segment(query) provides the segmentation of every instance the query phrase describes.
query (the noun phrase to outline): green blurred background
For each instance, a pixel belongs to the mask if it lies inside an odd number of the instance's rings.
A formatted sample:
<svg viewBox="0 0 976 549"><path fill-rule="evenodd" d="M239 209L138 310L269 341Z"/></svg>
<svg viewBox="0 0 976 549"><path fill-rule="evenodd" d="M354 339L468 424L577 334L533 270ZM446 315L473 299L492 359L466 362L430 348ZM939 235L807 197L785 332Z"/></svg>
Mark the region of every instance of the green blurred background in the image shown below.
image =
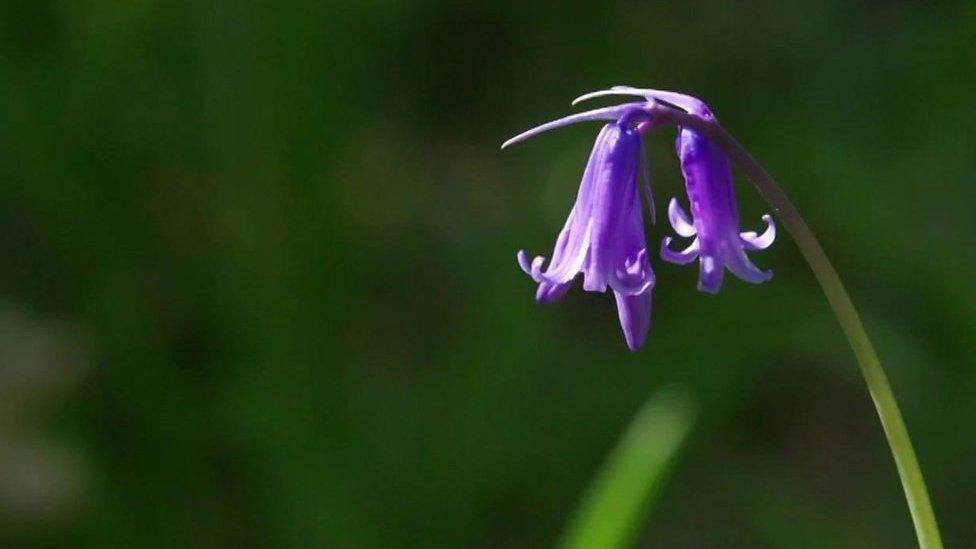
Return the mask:
<svg viewBox="0 0 976 549"><path fill-rule="evenodd" d="M573 127L500 153L502 140L530 126L573 111L568 101L582 92L622 83L690 91L709 101L724 123L776 176L822 239L861 310L904 409L948 547L976 547L976 337L976 252L973 245L976 2L603 2L551 3L370 0L335 4L319 1L3 0L0 11L0 543L21 546L544 547L556 543L595 472L644 400L664 386L681 385L699 404L699 417L654 506L646 510L639 547L912 547L915 539L895 469L852 354L793 243L785 236L754 260L777 275L763 287L728 278L718 297L695 292L697 269L654 263L658 274L652 334L642 353L627 352L609 296L573 291L555 307L536 307L533 286L515 264L515 250L547 254L571 204L597 125ZM682 190L669 130L648 139L659 209ZM738 188L744 224L757 229L765 206L741 180ZM653 243L669 230L661 224L648 229Z"/></svg>

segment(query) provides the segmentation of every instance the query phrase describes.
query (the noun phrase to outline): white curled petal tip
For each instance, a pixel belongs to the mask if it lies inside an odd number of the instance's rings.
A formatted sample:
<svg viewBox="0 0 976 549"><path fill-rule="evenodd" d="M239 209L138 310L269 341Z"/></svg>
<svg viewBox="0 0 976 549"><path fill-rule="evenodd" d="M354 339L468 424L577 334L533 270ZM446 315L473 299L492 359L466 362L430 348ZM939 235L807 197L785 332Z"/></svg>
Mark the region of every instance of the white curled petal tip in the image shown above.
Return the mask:
<svg viewBox="0 0 976 549"><path fill-rule="evenodd" d="M758 250L763 250L767 248L774 242L776 235L776 226L771 216L767 214L761 217L766 224L766 230L760 235L751 231L740 233L740 237L747 249L755 251Z"/></svg>
<svg viewBox="0 0 976 549"><path fill-rule="evenodd" d="M671 250L669 246L672 240L671 237L665 237L662 241L660 252L662 259L671 263L682 265L690 263L699 256L699 242L697 238L684 250L678 252Z"/></svg>
<svg viewBox="0 0 976 549"><path fill-rule="evenodd" d="M540 256L536 256L530 263L524 250L520 250L517 255L518 264L523 271L537 282L541 282L541 272L542 266L545 261L544 257Z"/></svg>
<svg viewBox="0 0 976 549"><path fill-rule="evenodd" d="M603 120L616 120L626 111L630 109L642 107L644 103L626 103L624 104L601 108L571 115L540 125L519 134L509 139L502 144L500 148L504 149L511 145L525 140L547 131L580 122Z"/></svg>
<svg viewBox="0 0 976 549"><path fill-rule="evenodd" d="M520 267L525 273L531 276L532 268L528 259L527 255L524 250L519 250L517 253L517 260Z"/></svg>
<svg viewBox="0 0 976 549"><path fill-rule="evenodd" d="M689 218L676 199L672 198L669 203L668 210L668 217L671 224L678 235L685 237L689 237L694 236L697 232L692 222Z"/></svg>

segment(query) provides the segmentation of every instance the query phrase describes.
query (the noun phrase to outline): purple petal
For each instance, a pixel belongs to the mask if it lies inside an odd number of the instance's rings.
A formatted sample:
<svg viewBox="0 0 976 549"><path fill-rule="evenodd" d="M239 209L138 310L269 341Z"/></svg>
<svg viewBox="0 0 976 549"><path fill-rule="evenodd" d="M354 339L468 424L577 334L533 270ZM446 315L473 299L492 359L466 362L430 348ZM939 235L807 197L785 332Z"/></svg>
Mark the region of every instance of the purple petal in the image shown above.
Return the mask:
<svg viewBox="0 0 976 549"><path fill-rule="evenodd" d="M672 240L671 237L665 237L662 241L660 254L665 261L676 264L687 264L699 257L699 241L697 238L684 250L680 252L676 252L670 249L669 246Z"/></svg>
<svg viewBox="0 0 976 549"><path fill-rule="evenodd" d="M716 262L713 256L702 256L700 263L700 271L698 289L705 292L715 294L720 290L724 276L724 266Z"/></svg>
<svg viewBox="0 0 976 549"><path fill-rule="evenodd" d="M726 267L734 274L741 279L748 282L756 284L768 281L772 278L773 274L771 270L762 271L755 266L747 256L744 251L740 250L736 258L726 259Z"/></svg>
<svg viewBox="0 0 976 549"><path fill-rule="evenodd" d="M542 256L536 256L530 264L528 260L527 255L524 250L520 250L517 254L517 261L522 270L531 277L534 281L539 282L541 281L540 275L541 267L545 260Z"/></svg>
<svg viewBox="0 0 976 549"><path fill-rule="evenodd" d="M609 285L614 292L621 324L629 347L635 351L643 345L650 323L651 293L655 279L648 260L639 180L643 174L646 188L648 175L642 156L643 147L640 133L633 123L632 116L643 116L643 102L576 115L548 124L514 138L523 139L542 131L584 119L598 119L610 112L620 119L604 126L597 138L582 178L576 201L557 239L548 267L544 269L545 257L531 259L523 250L518 253L519 266L538 283L536 298L541 304L558 300L567 292L577 274L583 272L583 290L603 292ZM652 197L647 197L653 209Z"/></svg>
<svg viewBox="0 0 976 549"><path fill-rule="evenodd" d="M637 351L643 346L650 326L652 289L637 295L625 295L618 292L614 292L620 322L626 342L630 350Z"/></svg>
<svg viewBox="0 0 976 549"><path fill-rule="evenodd" d="M677 234L684 237L693 237L697 232L691 221L676 199L672 198L669 204L668 211L669 221Z"/></svg>
<svg viewBox="0 0 976 549"><path fill-rule="evenodd" d="M545 272L541 272L542 263L538 263L539 268L533 271L527 270L538 265L535 260L530 267L527 261L520 258L521 267L538 282L546 281L555 284L564 284L572 280L582 269L588 257L591 244L593 222L592 218L594 189L602 172L603 159L607 156L614 143L614 124L607 124L598 135L583 175L576 201L558 237L549 266Z"/></svg>
<svg viewBox="0 0 976 549"><path fill-rule="evenodd" d="M640 217L640 204L637 186L641 149L641 138L635 131L618 124L609 124L606 136L608 144L607 154L594 160L593 165L595 177L592 204L592 237L589 260L585 269L584 291L605 291L614 268L640 245L636 240L638 236L643 242L643 223Z"/></svg>
<svg viewBox="0 0 976 549"><path fill-rule="evenodd" d="M634 295L642 293L653 287L655 281L655 277L648 261L646 248L641 248L635 257L626 259L622 266L618 267L610 281L610 285L615 292L627 295Z"/></svg>
<svg viewBox="0 0 976 549"><path fill-rule="evenodd" d="M562 298L572 285L571 283L559 284L554 284L547 282L542 282L539 285L536 295L537 302L544 304L552 303Z"/></svg>
<svg viewBox="0 0 976 549"><path fill-rule="evenodd" d="M756 233L751 231L740 233L740 236L747 249L755 251L759 250L763 250L767 248L774 242L776 235L776 226L771 216L767 214L762 217L767 226L766 229L762 235L757 236Z"/></svg>

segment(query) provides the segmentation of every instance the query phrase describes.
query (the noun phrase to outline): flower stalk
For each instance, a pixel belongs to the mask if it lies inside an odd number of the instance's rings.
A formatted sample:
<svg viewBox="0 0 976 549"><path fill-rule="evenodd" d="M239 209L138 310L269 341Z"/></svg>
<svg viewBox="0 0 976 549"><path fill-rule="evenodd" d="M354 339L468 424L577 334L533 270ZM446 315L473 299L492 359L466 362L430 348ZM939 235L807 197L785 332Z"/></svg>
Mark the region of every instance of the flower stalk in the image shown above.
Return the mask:
<svg viewBox="0 0 976 549"><path fill-rule="evenodd" d="M779 186L754 157L714 120L706 120L662 106L662 116L670 117L677 124L694 128L723 150L742 171L776 213L783 227L793 238L820 285L855 355L870 393L894 458L913 521L919 545L923 549L942 549L940 534L923 476L905 424L885 372L855 308L838 274L818 241L805 221Z"/></svg>
<svg viewBox="0 0 976 549"><path fill-rule="evenodd" d="M874 403L897 467L921 549L942 549L940 535L927 490L908 432L886 375L850 297L818 240L775 180L719 123L706 104L693 96L667 91L618 86L580 96L573 104L592 98L623 95L643 97L645 101L601 108L569 116L535 127L503 143L502 148L549 130L580 122L610 120L601 133L584 176L577 202L557 242L550 268L543 274L541 256L529 263L523 251L518 254L521 266L539 285L537 300L547 303L561 297L578 272L584 273L584 291L604 291L608 280L617 294L621 322L629 347L634 351L643 344L650 318L650 290L655 282L647 260L639 200L636 196L637 156L633 145L640 145L640 135L657 127L674 124L679 130L677 148L694 219L690 219L673 199L668 208L669 219L677 235L696 238L688 248L679 252L669 249L670 236L662 241L661 258L681 265L700 258L699 290L715 294L720 288L725 268L746 282L759 283L771 278L771 272L756 269L744 252L766 249L777 234L771 218L764 216L767 226L765 233L739 232L739 218L733 192L730 162L738 166L772 208L796 243L818 281L856 357ZM599 242L591 242L590 237L594 225L612 227ZM653 218L653 201L648 200Z"/></svg>

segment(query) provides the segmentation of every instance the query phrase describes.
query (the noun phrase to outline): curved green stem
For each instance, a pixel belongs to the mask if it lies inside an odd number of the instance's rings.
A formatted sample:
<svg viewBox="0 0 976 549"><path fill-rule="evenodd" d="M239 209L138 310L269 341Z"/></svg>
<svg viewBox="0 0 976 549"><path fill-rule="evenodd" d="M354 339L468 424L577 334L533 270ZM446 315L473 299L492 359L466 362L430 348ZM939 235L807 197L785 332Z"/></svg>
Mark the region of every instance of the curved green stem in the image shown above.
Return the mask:
<svg viewBox="0 0 976 549"><path fill-rule="evenodd" d="M854 352L872 398L893 455L910 510L920 547L924 549L942 549L942 542L925 483L909 435L886 375L856 310L839 276L807 224L780 187L751 154L714 120L706 120L656 103L652 108L658 120L689 127L701 133L722 149L743 172L778 215L783 226L793 238L817 279Z"/></svg>

